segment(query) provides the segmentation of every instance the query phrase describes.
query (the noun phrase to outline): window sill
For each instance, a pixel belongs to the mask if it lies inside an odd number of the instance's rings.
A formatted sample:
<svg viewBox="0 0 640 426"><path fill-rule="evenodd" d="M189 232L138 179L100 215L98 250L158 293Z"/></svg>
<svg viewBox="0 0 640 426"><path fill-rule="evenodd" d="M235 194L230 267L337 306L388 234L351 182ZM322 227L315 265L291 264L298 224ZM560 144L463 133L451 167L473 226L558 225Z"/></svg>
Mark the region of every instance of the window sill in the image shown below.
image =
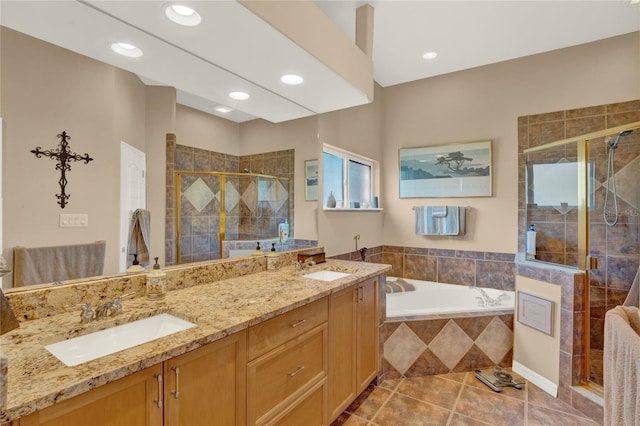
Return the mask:
<svg viewBox="0 0 640 426"><path fill-rule="evenodd" d="M329 211L350 212L380 212L384 210L381 208L330 208L325 206L323 209L325 211Z"/></svg>

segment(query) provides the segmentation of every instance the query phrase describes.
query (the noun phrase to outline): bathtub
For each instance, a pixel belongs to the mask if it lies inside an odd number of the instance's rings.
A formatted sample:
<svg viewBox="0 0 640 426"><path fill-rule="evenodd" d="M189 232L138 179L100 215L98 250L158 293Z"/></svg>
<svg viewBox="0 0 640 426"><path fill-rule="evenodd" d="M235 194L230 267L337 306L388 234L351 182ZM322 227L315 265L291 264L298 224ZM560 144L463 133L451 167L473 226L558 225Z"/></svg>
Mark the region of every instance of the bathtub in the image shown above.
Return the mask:
<svg viewBox="0 0 640 426"><path fill-rule="evenodd" d="M514 310L514 292L502 290L461 285L430 282L403 278L405 282L413 286L415 290L386 293L386 314L388 319L427 316L433 314L444 315L449 314L502 312ZM388 277L387 281L392 285L398 278Z"/></svg>
<svg viewBox="0 0 640 426"><path fill-rule="evenodd" d="M513 349L514 292L462 285L446 284L408 279L398 282L396 278L387 277L387 285L399 291L386 294L386 319L382 325L380 337L383 344L383 380L405 377L417 377L459 372L465 372L497 366L507 368L512 366ZM496 299L501 303L489 306ZM408 287L416 290L406 291Z"/></svg>

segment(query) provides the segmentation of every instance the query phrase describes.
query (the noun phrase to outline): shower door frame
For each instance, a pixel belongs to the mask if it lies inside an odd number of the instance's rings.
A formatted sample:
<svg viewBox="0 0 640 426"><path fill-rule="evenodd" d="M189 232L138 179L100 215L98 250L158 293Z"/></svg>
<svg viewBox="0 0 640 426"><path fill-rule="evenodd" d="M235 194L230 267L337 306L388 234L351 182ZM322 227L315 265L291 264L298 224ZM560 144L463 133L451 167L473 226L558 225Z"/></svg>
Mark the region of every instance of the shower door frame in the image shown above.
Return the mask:
<svg viewBox="0 0 640 426"><path fill-rule="evenodd" d="M277 180L289 181L292 179L284 177L257 173L202 171L197 171L179 170L174 172L175 186L175 242L176 252L175 265L181 264L180 260L181 214L181 179L182 175L193 175L216 176L220 176L220 230L218 234L219 248L220 257L223 251L223 241L225 240L226 230L225 186L227 177L244 177L267 178Z"/></svg>
<svg viewBox="0 0 640 426"><path fill-rule="evenodd" d="M555 148L572 143L577 143L578 189L578 211L577 224L578 230L577 269L585 272L586 276L585 306L586 310L584 333L582 340L586 362L582 363L580 374L582 384L602 393L599 385L590 381L590 369L591 363L590 350L590 329L590 286L589 271L598 269L598 259L589 255L589 230L590 226L589 209L589 144L591 140L617 134L623 131L636 129L640 128L640 121L631 123L552 142L521 151L525 157L525 164L527 164L526 158L527 154ZM528 188L528 174L525 170L525 188ZM567 265L559 265L570 268L572 267ZM524 190L528 193L528 189Z"/></svg>

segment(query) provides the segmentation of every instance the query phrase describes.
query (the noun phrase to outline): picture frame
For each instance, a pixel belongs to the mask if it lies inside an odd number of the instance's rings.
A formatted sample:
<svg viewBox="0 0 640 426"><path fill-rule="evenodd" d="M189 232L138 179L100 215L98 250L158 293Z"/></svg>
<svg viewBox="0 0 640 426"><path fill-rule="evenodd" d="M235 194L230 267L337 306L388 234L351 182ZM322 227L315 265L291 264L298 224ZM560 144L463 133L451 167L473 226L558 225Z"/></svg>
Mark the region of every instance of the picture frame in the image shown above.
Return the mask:
<svg viewBox="0 0 640 426"><path fill-rule="evenodd" d="M399 198L462 197L487 197L492 196L492 140L474 142L449 144L414 148L400 148L399 153Z"/></svg>
<svg viewBox="0 0 640 426"><path fill-rule="evenodd" d="M318 201L318 160L305 160L305 199L308 201Z"/></svg>
<svg viewBox="0 0 640 426"><path fill-rule="evenodd" d="M518 291L518 322L530 327L550 336L553 336L554 308L554 302L525 292Z"/></svg>

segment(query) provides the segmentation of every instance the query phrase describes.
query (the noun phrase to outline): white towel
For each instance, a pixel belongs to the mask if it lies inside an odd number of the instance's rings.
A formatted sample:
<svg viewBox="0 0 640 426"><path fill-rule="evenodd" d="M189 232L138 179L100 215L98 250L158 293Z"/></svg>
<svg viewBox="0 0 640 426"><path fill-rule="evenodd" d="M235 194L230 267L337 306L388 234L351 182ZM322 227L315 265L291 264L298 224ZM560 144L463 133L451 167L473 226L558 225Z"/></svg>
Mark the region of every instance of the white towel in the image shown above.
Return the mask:
<svg viewBox="0 0 640 426"><path fill-rule="evenodd" d="M94 243L47 247L27 248L18 246L14 247L14 287L36 284L62 281L97 276L103 274L106 249L106 241L99 241Z"/></svg>
<svg viewBox="0 0 640 426"><path fill-rule="evenodd" d="M617 306L606 313L605 320L604 351L604 418L606 426L640 426L640 319L637 308L633 307Z"/></svg>

